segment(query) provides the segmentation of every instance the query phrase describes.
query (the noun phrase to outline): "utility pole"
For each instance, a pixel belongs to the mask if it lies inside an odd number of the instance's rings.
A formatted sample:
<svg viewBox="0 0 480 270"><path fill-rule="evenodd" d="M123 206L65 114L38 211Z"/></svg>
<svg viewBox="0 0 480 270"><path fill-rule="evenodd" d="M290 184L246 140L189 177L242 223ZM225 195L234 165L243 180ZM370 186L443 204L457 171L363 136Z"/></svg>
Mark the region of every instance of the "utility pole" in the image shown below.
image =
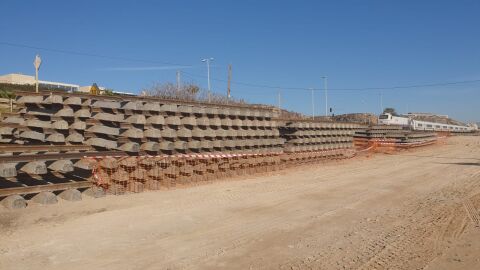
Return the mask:
<svg viewBox="0 0 480 270"><path fill-rule="evenodd" d="M380 104L381 112L379 113L383 113L383 109L384 111L383 106L383 90L381 90L380 95Z"/></svg>
<svg viewBox="0 0 480 270"><path fill-rule="evenodd" d="M368 114L364 113L364 122L366 125L367 121L367 115ZM366 107L365 106L365 101L363 98L361 101L362 105L363 104L362 108ZM365 111L366 113L366 110Z"/></svg>
<svg viewBox="0 0 480 270"><path fill-rule="evenodd" d="M328 116L328 92L327 88L328 80L327 76L322 76L321 78L323 79L324 83L325 102L325 116Z"/></svg>
<svg viewBox="0 0 480 270"><path fill-rule="evenodd" d="M210 61L212 61L215 59L213 58L206 58L201 60L203 61L201 62L206 62L207 68L208 91L208 102L211 102L211 93L210 76Z"/></svg>
<svg viewBox="0 0 480 270"><path fill-rule="evenodd" d="M177 88L177 92L179 92L181 87L181 72L179 71L176 72Z"/></svg>
<svg viewBox="0 0 480 270"><path fill-rule="evenodd" d="M231 64L229 64L228 69L228 78L227 95L227 96L230 101L231 95L231 85L232 69Z"/></svg>
<svg viewBox="0 0 480 270"><path fill-rule="evenodd" d="M40 56L37 54L33 63L35 68L35 79L36 93L40 92L39 91L38 74L39 69L42 61L41 60Z"/></svg>
<svg viewBox="0 0 480 270"><path fill-rule="evenodd" d="M314 96L314 89L312 88L310 88L311 92L311 96L312 108L312 120L314 120L315 115L315 111Z"/></svg>
<svg viewBox="0 0 480 270"><path fill-rule="evenodd" d="M281 109L281 92L279 89L278 94L278 109Z"/></svg>

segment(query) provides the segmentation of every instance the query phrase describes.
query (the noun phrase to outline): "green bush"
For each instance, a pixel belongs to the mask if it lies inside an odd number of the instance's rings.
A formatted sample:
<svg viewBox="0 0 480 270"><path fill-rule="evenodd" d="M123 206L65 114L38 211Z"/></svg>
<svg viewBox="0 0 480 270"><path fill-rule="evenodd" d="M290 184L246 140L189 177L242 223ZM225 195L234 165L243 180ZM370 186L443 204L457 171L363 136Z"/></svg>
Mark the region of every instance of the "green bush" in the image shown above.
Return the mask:
<svg viewBox="0 0 480 270"><path fill-rule="evenodd" d="M15 94L13 94L13 92L9 90L4 89L0 89L0 98L6 98L11 99L15 98Z"/></svg>

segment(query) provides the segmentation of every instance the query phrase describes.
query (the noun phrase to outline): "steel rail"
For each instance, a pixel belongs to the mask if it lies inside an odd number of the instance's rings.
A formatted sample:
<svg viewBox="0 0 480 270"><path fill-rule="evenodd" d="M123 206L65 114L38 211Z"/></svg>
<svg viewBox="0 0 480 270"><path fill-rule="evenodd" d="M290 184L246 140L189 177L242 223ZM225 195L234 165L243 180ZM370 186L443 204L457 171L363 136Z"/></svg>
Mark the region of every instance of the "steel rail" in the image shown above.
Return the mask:
<svg viewBox="0 0 480 270"><path fill-rule="evenodd" d="M14 187L10 188L0 188L0 197L4 197L12 195L20 195L33 194L42 192L47 191L57 191L69 189L88 188L93 186L93 182L87 181L80 181L78 182L72 182L53 184L49 184L33 186Z"/></svg>
<svg viewBox="0 0 480 270"><path fill-rule="evenodd" d="M7 145L0 145L0 153L5 152L41 152L46 151L50 152L53 151L57 152L70 151L94 151L94 148L88 145L14 145L11 144Z"/></svg>
<svg viewBox="0 0 480 270"><path fill-rule="evenodd" d="M97 151L95 152L89 152L67 153L50 153L38 154L22 155L0 156L0 163L28 162L32 161L41 160L52 160L75 159L80 159L84 157L109 156L130 156L126 152L120 151Z"/></svg>

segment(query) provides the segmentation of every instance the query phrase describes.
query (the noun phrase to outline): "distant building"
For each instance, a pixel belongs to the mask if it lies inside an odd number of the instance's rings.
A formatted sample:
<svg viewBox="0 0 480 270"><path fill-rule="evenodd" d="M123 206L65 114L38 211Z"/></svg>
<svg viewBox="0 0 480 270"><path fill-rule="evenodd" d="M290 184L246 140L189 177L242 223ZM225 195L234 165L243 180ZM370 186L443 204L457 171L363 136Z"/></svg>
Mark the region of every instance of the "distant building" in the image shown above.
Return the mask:
<svg viewBox="0 0 480 270"><path fill-rule="evenodd" d="M0 83L10 84L25 85L35 85L35 77L33 76L21 74L13 73L12 74L8 74L0 76ZM39 87L43 88L55 90L74 91L78 91L80 87L79 85L59 82L55 82L49 81L39 80Z"/></svg>
<svg viewBox="0 0 480 270"><path fill-rule="evenodd" d="M91 93L91 88L92 90L93 85L89 86L82 86L78 88L78 92L87 93ZM111 92L112 94L128 96L136 96L136 94L129 92L124 92L111 90ZM106 87L98 86L97 86L99 90L99 94L102 95L104 95L107 89Z"/></svg>
<svg viewBox="0 0 480 270"><path fill-rule="evenodd" d="M78 88L78 92L86 93L90 93L92 88L92 85L88 86L82 86ZM104 87L99 86L98 88L100 91L99 95L100 94L103 94L106 88Z"/></svg>
<svg viewBox="0 0 480 270"><path fill-rule="evenodd" d="M75 92L90 93L91 87L93 86L79 86L79 85L60 82L55 82L49 81L39 80L39 87L43 89L56 90L61 90L69 92ZM0 76L0 83L18 85L35 85L35 77L33 76L15 73L11 73L13 74L8 74ZM135 96L135 93L126 92L112 91L113 94L131 96ZM108 88L98 86L99 94L103 95Z"/></svg>

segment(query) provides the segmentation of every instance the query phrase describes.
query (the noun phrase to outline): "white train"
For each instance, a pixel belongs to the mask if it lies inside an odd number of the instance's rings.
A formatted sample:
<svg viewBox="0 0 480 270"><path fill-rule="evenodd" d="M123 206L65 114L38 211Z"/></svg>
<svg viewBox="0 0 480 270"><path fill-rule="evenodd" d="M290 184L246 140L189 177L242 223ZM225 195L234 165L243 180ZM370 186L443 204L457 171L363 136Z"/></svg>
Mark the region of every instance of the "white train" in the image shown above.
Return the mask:
<svg viewBox="0 0 480 270"><path fill-rule="evenodd" d="M467 132L473 132L478 128L474 126L455 125L423 121L415 120L407 117L395 116L389 113L385 113L380 115L378 120L379 124L388 125L398 125L407 126L414 130L422 130L439 131L462 132L462 133Z"/></svg>

